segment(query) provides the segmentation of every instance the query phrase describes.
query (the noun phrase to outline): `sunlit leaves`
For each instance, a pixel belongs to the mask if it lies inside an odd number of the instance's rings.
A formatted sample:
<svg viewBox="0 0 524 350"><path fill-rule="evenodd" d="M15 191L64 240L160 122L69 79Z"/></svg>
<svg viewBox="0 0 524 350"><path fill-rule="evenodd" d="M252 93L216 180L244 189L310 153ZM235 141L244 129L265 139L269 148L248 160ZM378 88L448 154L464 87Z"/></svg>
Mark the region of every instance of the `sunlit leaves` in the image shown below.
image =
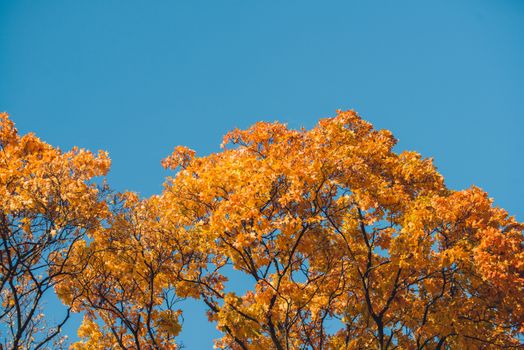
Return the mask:
<svg viewBox="0 0 524 350"><path fill-rule="evenodd" d="M273 348L411 348L492 347L518 344L517 331L522 326L522 226L500 209L495 208L483 192L475 188L458 192L449 191L431 161L414 152L395 153L392 149L396 142L389 131L376 131L351 110L321 121L313 130L291 130L279 123L258 123L246 130L235 130L225 135L222 152L200 158L187 148L178 148L163 164L169 167L182 165L181 170L167 182L165 191L159 198L168 209L165 216L183 223L193 234L192 243L207 254L230 264L253 279L252 287L243 296L222 291L222 285L205 282L207 275L227 274L221 265L214 265L211 259L206 269L193 280L224 336L216 346L236 348L257 348L258 344Z"/></svg>
<svg viewBox="0 0 524 350"><path fill-rule="evenodd" d="M97 156L78 148L66 153L47 145L31 134L20 137L7 117L3 115L0 133L2 167L0 173L0 203L4 219L3 238L18 237L2 254L3 283L2 308L14 311L14 292L38 283L24 272L11 275L9 258L24 250L26 242L61 242L47 250L36 249L30 256L31 265L46 259L51 273L59 273L60 279L52 283L58 296L73 311L85 314L74 349L177 349L176 337L183 331L183 317L176 301L193 297L208 307L208 317L224 335L214 344L220 349L489 349L521 346L524 327L524 271L523 226L501 209L478 187L455 192L447 188L432 162L415 152L394 152L396 140L388 130L376 130L353 111L338 111L335 117L321 120L312 130L290 130L285 124L260 122L245 130L236 129L225 135L220 152L198 157L194 151L181 145L161 163L175 174L166 180L162 193L145 199L132 192L102 195L91 179L106 173L110 164L105 152ZM244 286L228 282L232 272L243 275Z"/></svg>
<svg viewBox="0 0 524 350"><path fill-rule="evenodd" d="M107 204L100 198L103 191L93 182L93 177L105 175L109 171L110 161L105 151L95 155L88 151L75 148L66 153L45 143L32 134L19 135L13 123L6 114L0 114L0 296L2 308L0 315L2 338L5 348L37 348L51 344L57 348L63 345L58 336L63 325L69 317L69 310L63 315L58 314L45 318L41 308L42 301L49 292L68 275L82 273L82 264L66 272L64 268L69 260L72 249L83 242L85 236L91 236L107 215Z"/></svg>

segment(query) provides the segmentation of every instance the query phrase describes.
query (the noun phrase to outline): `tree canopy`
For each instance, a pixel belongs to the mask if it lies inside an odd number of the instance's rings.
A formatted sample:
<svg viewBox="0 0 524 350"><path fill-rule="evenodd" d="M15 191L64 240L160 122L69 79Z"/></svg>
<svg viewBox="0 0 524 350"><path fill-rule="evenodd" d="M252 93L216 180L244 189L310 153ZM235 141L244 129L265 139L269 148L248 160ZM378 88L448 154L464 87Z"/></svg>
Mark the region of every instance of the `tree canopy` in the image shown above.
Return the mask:
<svg viewBox="0 0 524 350"><path fill-rule="evenodd" d="M353 111L338 111L335 117L321 120L312 130L292 130L284 124L259 122L246 130L233 130L224 137L221 151L204 157L181 145L161 163L173 171L160 194L141 199L136 193L114 193L107 184L93 182L93 177L106 175L110 161L103 151L96 156L87 151L75 149L66 153L47 145L31 134L20 137L5 114L1 119L0 190L3 194L0 259L2 336L7 337L6 348L31 347L58 338L60 327L35 326L45 315L37 317L36 310L42 294L52 287L69 311L85 314L74 349L178 349L176 338L183 329L183 318L176 301L187 298L198 299L208 307L208 317L222 333L215 346L222 349L479 349L519 348L524 346L524 225L495 205L485 192L476 187L458 191L449 189L431 161L414 152L395 152L396 140L388 130L376 130ZM227 281L232 268L252 281L241 291ZM45 335L35 338L34 330Z"/></svg>

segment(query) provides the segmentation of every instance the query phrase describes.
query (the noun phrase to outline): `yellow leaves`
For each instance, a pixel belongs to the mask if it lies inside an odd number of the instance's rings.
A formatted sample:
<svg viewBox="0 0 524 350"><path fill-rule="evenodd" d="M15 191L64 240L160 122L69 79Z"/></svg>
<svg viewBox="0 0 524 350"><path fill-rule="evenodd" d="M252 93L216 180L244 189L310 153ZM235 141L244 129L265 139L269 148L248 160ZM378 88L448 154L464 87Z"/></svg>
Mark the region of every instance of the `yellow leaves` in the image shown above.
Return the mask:
<svg viewBox="0 0 524 350"><path fill-rule="evenodd" d="M222 330L228 328L234 331L236 336L242 339L249 338L253 338L257 339L260 335L260 329L258 324L255 320L260 319L261 321L264 317L262 313L264 306L263 304L256 304L254 298L254 294L248 292L244 298L240 298L233 293L229 293L224 296L224 306L221 307L217 315L217 328Z"/></svg>
<svg viewBox="0 0 524 350"><path fill-rule="evenodd" d="M165 158L162 162L162 166L167 169L175 169L180 166L180 167L184 168L188 167L196 152L184 146L177 146L169 157Z"/></svg>
<svg viewBox="0 0 524 350"><path fill-rule="evenodd" d="M110 159L107 152L99 150L97 156L89 151L83 149L79 149L75 147L69 152L63 155L68 156L70 161L74 167L77 174L80 177L90 178L96 176L101 176L106 175L109 170L111 163Z"/></svg>
<svg viewBox="0 0 524 350"><path fill-rule="evenodd" d="M8 113L0 113L0 143L1 147L5 149L5 148L14 143L16 143L19 138L18 135L17 130L14 126L14 124L9 118Z"/></svg>
<svg viewBox="0 0 524 350"><path fill-rule="evenodd" d="M84 265L82 273L72 274L70 278L57 286L57 292L63 301L69 302L74 296L76 305L75 311L84 311L94 318L100 319L100 330L103 340L95 344L93 337L83 343L81 349L99 346L104 349L118 345L112 326L116 321L125 326L115 329L125 345L128 341L130 346L134 346L138 342L146 347L155 342L161 349L176 349L176 344L174 340L182 328L178 320L180 313L172 308L176 292L185 297L197 297L199 293L198 284L182 281L178 278L195 278L198 267L197 256L183 240L189 239L184 228L172 235L168 230L177 229L170 221L160 217L160 211L163 207L157 195L146 200L140 199L136 193L126 192L115 196L112 200L114 207L107 217L103 227L98 227L88 245L74 251L75 261ZM183 261L195 265L191 268L183 265ZM147 327L154 328L154 332L146 332ZM75 267L68 265L68 272ZM188 256L194 257L188 262Z"/></svg>
<svg viewBox="0 0 524 350"><path fill-rule="evenodd" d="M240 249L245 248L252 244L253 242L256 238L256 236L254 232L250 232L248 233L241 233L237 235L234 243L233 244L236 248Z"/></svg>
<svg viewBox="0 0 524 350"><path fill-rule="evenodd" d="M200 289L199 289L197 284L186 281L177 281L176 283L175 281L176 292L180 297L187 298L189 297L197 299L200 297Z"/></svg>
<svg viewBox="0 0 524 350"><path fill-rule="evenodd" d="M390 248L391 241L396 231L394 228L390 227L382 230L378 234L375 242L377 246L381 248L386 250Z"/></svg>
<svg viewBox="0 0 524 350"><path fill-rule="evenodd" d="M40 154L51 148L48 144L44 143L39 139L32 133L28 133L20 139L20 143L18 146L20 150L21 155L27 156L40 153Z"/></svg>
<svg viewBox="0 0 524 350"><path fill-rule="evenodd" d="M258 122L246 131L236 129L226 134L223 139L221 146L223 149L229 143L238 144L244 146L248 146L248 149L261 155L265 154L269 149L270 145L276 143L284 143L295 136L295 132L287 129L286 125L277 122L273 123L262 122Z"/></svg>
<svg viewBox="0 0 524 350"><path fill-rule="evenodd" d="M441 257L441 264L445 267L449 267L457 260L455 254L454 255L455 252L451 250L446 250L440 255Z"/></svg>
<svg viewBox="0 0 524 350"><path fill-rule="evenodd" d="M71 274L55 287L61 300L89 314L78 333L84 340L74 345L75 349L111 348L116 342L110 326L116 319L137 329L136 336L142 344L158 343L161 348L172 349L181 330L180 311L165 308L171 300L166 296L204 300L210 308L209 317L225 333L217 347L265 349L284 344L289 348L380 348L379 327L400 348L414 348L417 341L436 347L435 337L452 334L445 347L478 348L479 344L471 336L507 345L524 319L524 276L523 227L501 209L494 208L486 193L477 188L456 192L448 191L431 161L414 152L393 153L396 140L388 130L376 130L353 111L338 111L335 117L322 120L312 130L292 130L282 123L258 123L246 130L233 130L224 137L223 151L200 158L188 147L178 146L161 164L178 172L165 183L163 193L143 200L133 191L117 195L111 201L99 201L97 188L89 183L93 177L106 174L111 163L105 151L96 155L77 148L64 154L31 135L20 137L6 116L1 117L0 138L6 149L0 156L8 165L0 169L0 205L7 214L28 211L31 215L18 217L19 228L29 237L37 216L52 213L51 238L74 224L87 229L90 239L75 246L64 269ZM252 279L253 290L234 294L227 283L228 267ZM127 347L133 340L133 332L123 326L115 330ZM342 319L339 329L326 336L326 323ZM145 332L147 319L156 332ZM58 263L60 254L49 255Z"/></svg>
<svg viewBox="0 0 524 350"><path fill-rule="evenodd" d="M31 133L20 137L6 116L2 116L2 132L9 134L10 143L5 145L0 157L2 165L0 169L0 190L4 195L0 205L6 212L15 213L21 210L30 211L35 215L52 213L58 221L62 216L61 210L67 205L74 216L67 219L69 220L101 215L99 211L104 205L98 201L96 188L88 183L95 176L105 175L109 169L110 161L106 152L100 152L97 157L88 151L75 149L65 153L43 142Z"/></svg>
<svg viewBox="0 0 524 350"><path fill-rule="evenodd" d="M32 235L31 228L31 219L26 217L25 217L20 220L21 226L24 232L29 235Z"/></svg>
<svg viewBox="0 0 524 350"><path fill-rule="evenodd" d="M101 328L94 320L87 316L84 316L82 323L77 331L78 335L81 339L80 341L76 342L71 345L71 350L102 350L114 348L117 344L117 342L111 339L108 335L104 334Z"/></svg>
<svg viewBox="0 0 524 350"><path fill-rule="evenodd" d="M485 228L478 233L480 240L479 245L473 249L474 258L479 270L485 279L505 290L511 286L524 286L524 252L522 248L524 244L524 239L522 236L523 225L517 225L512 219L508 219L501 223L505 226L505 230L496 229L492 227Z"/></svg>
<svg viewBox="0 0 524 350"><path fill-rule="evenodd" d="M95 341L96 341L101 337L100 328L94 321L88 317L84 316L83 321L79 328L77 332L79 337L82 338L90 338Z"/></svg>
<svg viewBox="0 0 524 350"><path fill-rule="evenodd" d="M350 308L342 299L331 300L328 292L338 291L342 295L358 295L360 302L368 295L376 310L370 310L364 303L351 308L369 316L387 305L387 315L406 309L422 308L436 302L408 287L420 278L431 297L460 298L452 286L454 269L460 269L462 278L472 285L481 287L474 273L473 255L480 262L494 261L484 249L477 249L482 226L494 226L493 218L501 216L478 190L452 193L447 190L431 159L424 159L416 152L392 153L396 141L389 131L376 131L353 111L339 112L335 118L321 120L315 129L294 131L279 123L258 123L247 130L234 130L226 135L223 145L232 144L237 147L206 157L196 158L165 187L169 195L170 218L181 216L190 223L188 208L195 213L193 222L205 219L207 228L193 231L201 237L208 237L199 241L217 255L224 255L241 271L262 271L275 268L272 263L279 264L280 274L271 274L258 281L256 291L243 297L225 297L226 302L239 308L226 307L219 311L219 325L228 325L236 336L260 340L264 334L250 334L237 325L247 322L239 310L250 315L260 314L260 308L270 309L265 315L282 323L282 313L293 315L306 303L310 322L332 305L337 305L331 312ZM407 324L418 327L422 315L414 311ZM449 326L444 319L434 318L431 307L430 320L443 329ZM356 347L374 343L373 338L353 342ZM299 269L304 269L309 278L302 277L294 281L290 277L298 274ZM409 348L411 340L407 336L397 340ZM458 300L452 307L458 313L463 311ZM500 244L493 234L492 239L490 244ZM395 293L388 305L387 295ZM315 277L323 282L313 283ZM464 207L472 209L465 213Z"/></svg>
<svg viewBox="0 0 524 350"><path fill-rule="evenodd" d="M7 309L11 308L15 306L15 301L13 297L8 295L9 296L4 296L2 302L2 308Z"/></svg>
<svg viewBox="0 0 524 350"><path fill-rule="evenodd" d="M183 311L179 310L174 311L172 310L165 310L157 313L154 317L155 323L161 331L168 333L171 336L177 336L180 332L182 328L181 324L179 322L179 318Z"/></svg>
<svg viewBox="0 0 524 350"><path fill-rule="evenodd" d="M445 250L439 254L440 259L442 267L449 267L453 264L458 264L469 263L470 259L470 254L467 249L458 245L450 249Z"/></svg>
<svg viewBox="0 0 524 350"><path fill-rule="evenodd" d="M73 286L65 284L70 282L70 276L79 272L85 264L76 253L76 246L102 223L104 219L106 205L99 195L99 190L92 180L96 176L105 175L109 169L110 162L106 152L100 152L97 157L90 152L76 149L65 152L44 142L33 134L19 135L13 123L6 114L0 114L0 207L3 225L3 246L0 251L1 266L7 266L7 261L16 258L16 264L9 264L8 271L2 271L2 275L17 287L2 290L2 298L12 299L16 297L20 305L30 305L46 298L46 292L56 286L57 295L69 304L74 304L76 290ZM40 329L31 328L24 329L16 329L29 343L18 346L31 347L34 339L41 338ZM17 328L27 324L40 324L40 320L23 319L32 317L31 309L24 306L18 314Z"/></svg>
<svg viewBox="0 0 524 350"><path fill-rule="evenodd" d="M415 152L405 151L398 155L397 163L394 167L394 170L400 181L408 185L409 185L411 194L415 193L422 195L426 195L432 192L438 192L444 190L443 178L436 170L431 159L422 159L421 155Z"/></svg>

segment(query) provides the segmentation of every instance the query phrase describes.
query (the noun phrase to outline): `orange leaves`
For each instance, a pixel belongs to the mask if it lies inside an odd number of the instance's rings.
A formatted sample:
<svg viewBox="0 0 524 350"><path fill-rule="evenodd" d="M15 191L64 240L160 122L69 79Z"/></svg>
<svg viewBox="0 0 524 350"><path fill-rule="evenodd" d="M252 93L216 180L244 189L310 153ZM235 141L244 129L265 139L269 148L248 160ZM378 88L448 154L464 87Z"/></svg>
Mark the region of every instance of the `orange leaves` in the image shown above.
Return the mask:
<svg viewBox="0 0 524 350"><path fill-rule="evenodd" d="M177 146L171 155L162 161L162 165L164 168L175 169L180 166L180 167L185 168L189 165L195 154L193 150L183 146Z"/></svg>
<svg viewBox="0 0 524 350"><path fill-rule="evenodd" d="M172 336L176 336L181 332L182 327L179 321L179 317L181 316L182 312L181 310L166 310L155 313L153 317L156 325L158 326L160 330L167 333Z"/></svg>
<svg viewBox="0 0 524 350"><path fill-rule="evenodd" d="M90 152L76 149L64 152L42 141L33 134L20 135L6 114L0 114L0 216L2 220L0 257L1 269L0 299L9 301L0 316L1 322L7 322L13 331L10 341L14 348L36 348L43 347L58 334L54 331L41 326L42 317L34 318L40 311L40 302L56 284L69 279L71 275L79 273L85 261L75 261L79 264L71 264L74 251L80 250L84 238L98 229L106 216L107 205L101 198L101 189L93 183L93 177L105 175L109 171L110 161L106 152L99 152L97 157ZM73 307L75 295L65 286L57 289L57 293Z"/></svg>
<svg viewBox="0 0 524 350"><path fill-rule="evenodd" d="M245 130L233 130L224 137L221 152L198 158L191 149L179 145L161 164L177 172L165 182L163 193L144 200L131 191L100 201L98 189L90 183L92 177L107 174L110 162L106 154L74 149L66 154L29 135L20 138L9 119L2 117L0 135L5 166L0 169L1 208L9 215L19 214L11 225L30 238L37 228L36 216L51 215L53 223L44 231L51 237L60 237L74 222L91 238L73 242L68 256L51 255L66 274L56 287L57 295L75 311L83 310L88 316L78 332L83 340L73 346L77 349L102 349L116 346L173 349L182 326L180 311L175 308L176 298L195 298L209 306L208 316L224 334L215 347L232 349L365 348L492 348L517 345L524 322L524 270L523 225L492 204L486 193L476 188L456 192L448 190L432 162L415 152L393 153L396 140L388 130L376 130L353 111L338 111L335 117L321 120L312 130L291 130L285 124L260 122ZM231 271L242 274L251 284L237 291L228 281ZM12 299L5 299L3 304L9 306Z"/></svg>
<svg viewBox="0 0 524 350"><path fill-rule="evenodd" d="M80 246L73 251L73 258L77 258L76 264L85 264L83 273L73 275L57 286L58 294L64 302L71 302L71 296L74 296L75 311L84 311L90 318L100 320L100 325L95 333L85 335L83 341L77 344L80 350L100 343L99 338L104 340L103 345L96 345L103 349L118 346L147 348L155 344L152 348L175 349L176 345L174 339L182 329L178 319L182 312L175 309L176 294L174 289L177 284L173 278L179 278L183 275L184 252L177 238L166 234L169 225L158 217L162 208L156 195L147 200L141 200L135 193L127 192L113 198L114 207L107 218L107 223L93 235L93 239L88 246ZM180 294L185 291L181 287ZM192 294L186 293L185 297Z"/></svg>
<svg viewBox="0 0 524 350"><path fill-rule="evenodd" d="M3 195L0 205L5 210L11 213L16 213L21 210L31 211L35 214L48 214L62 226L66 226L61 217L62 203L68 203L69 209L77 219L93 216L101 216L105 204L98 202L97 195L98 191L95 186L89 183L93 177L106 175L110 166L110 161L106 152L100 151L97 157L88 151L75 149L68 152L63 152L43 142L32 134L22 136L18 135L12 123L5 114L2 118L2 131L6 136L3 145L3 151L0 155L0 190Z"/></svg>
<svg viewBox="0 0 524 350"><path fill-rule="evenodd" d="M410 190L410 194L427 195L432 192L438 192L444 190L443 178L436 170L431 159L422 159L421 155L415 152L403 151L398 157L394 170L399 182L406 185Z"/></svg>
<svg viewBox="0 0 524 350"><path fill-rule="evenodd" d="M215 257L221 256L256 282L256 289L236 298L219 293L203 284L200 292L207 301L212 315L218 313L219 327L226 333L218 345L239 348L255 343L274 347L325 346L345 338L345 347L386 347L386 339L379 334L391 333L397 343L409 349L419 340L435 348L439 341L453 345L456 320L442 316L444 309L459 317L471 317L473 304L488 308L490 295L500 294L492 283L478 278L479 274L488 277L487 266L499 265L489 271L498 277L521 264L488 247L502 242L519 258L522 250L518 233L522 228L507 220L478 189L453 193L448 191L431 161L414 152L393 153L392 149L396 142L389 131L377 131L354 112L339 112L336 117L322 120L311 130L290 130L280 123L257 123L247 130L234 130L225 136L223 145L232 144L236 147L205 157L195 158L167 184L163 197L171 220L182 220L198 238L198 245ZM343 313L347 323L333 337L326 333L321 320L338 318ZM479 339L490 330L487 324L472 329L466 321L460 331L469 336L477 332ZM516 320L501 310L492 319L514 328ZM253 326L253 316L259 323L256 334L249 333ZM477 290L481 290L484 299L479 299ZM220 273L223 267L217 266L215 272ZM506 302L518 306L515 300ZM518 282L514 279L505 286Z"/></svg>
<svg viewBox="0 0 524 350"><path fill-rule="evenodd" d="M273 123L259 122L247 130L242 130L236 129L227 133L224 137L221 146L223 149L229 143L246 147L247 149L256 153L262 156L268 152L271 145L277 143L285 143L296 135L296 133L287 129L286 125L277 122Z"/></svg>
<svg viewBox="0 0 524 350"><path fill-rule="evenodd" d="M96 176L101 176L106 175L109 170L111 163L107 152L103 151L99 151L97 157L90 152L83 149L74 148L69 152L67 154L75 170L77 176L81 177L90 178Z"/></svg>
<svg viewBox="0 0 524 350"><path fill-rule="evenodd" d="M8 113L0 113L0 146L5 149L9 145L17 142L18 138L18 134L13 122L9 118Z"/></svg>

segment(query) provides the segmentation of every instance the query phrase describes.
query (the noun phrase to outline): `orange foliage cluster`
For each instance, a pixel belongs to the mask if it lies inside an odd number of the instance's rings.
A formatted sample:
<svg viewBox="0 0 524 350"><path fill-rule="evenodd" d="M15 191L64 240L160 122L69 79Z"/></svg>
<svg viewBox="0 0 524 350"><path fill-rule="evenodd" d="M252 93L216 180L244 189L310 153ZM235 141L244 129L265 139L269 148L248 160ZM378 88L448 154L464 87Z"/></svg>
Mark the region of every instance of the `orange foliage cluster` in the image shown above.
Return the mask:
<svg viewBox="0 0 524 350"><path fill-rule="evenodd" d="M339 111L335 117L322 120L312 130L292 130L279 123L258 123L246 130L233 130L225 136L221 152L201 157L187 147L178 147L162 164L176 173L166 180L162 193L143 200L133 193L100 195L101 191L90 182L91 177L106 174L110 162L102 152L96 157L85 151L60 152L29 134L20 139L7 117L3 116L0 134L3 150L0 174L3 218L12 223L2 228L2 235L20 234L30 241L34 218L49 215L49 232L54 237L67 227L83 235L68 246L67 254L52 253L50 272L59 276L53 285L60 299L75 312L83 311L85 318L79 330L80 341L72 345L72 349L174 349L182 326L181 311L175 307L178 299L195 298L208 305L208 317L224 335L214 345L222 349L490 349L523 347L524 321L524 226L495 205L485 192L475 187L461 191L449 190L432 163L415 152L393 152L396 140L389 131L375 129L352 111ZM232 267L253 281L246 292L237 291L227 281ZM3 286L4 308L10 305L9 287ZM13 223L19 223L19 232L13 232Z"/></svg>

